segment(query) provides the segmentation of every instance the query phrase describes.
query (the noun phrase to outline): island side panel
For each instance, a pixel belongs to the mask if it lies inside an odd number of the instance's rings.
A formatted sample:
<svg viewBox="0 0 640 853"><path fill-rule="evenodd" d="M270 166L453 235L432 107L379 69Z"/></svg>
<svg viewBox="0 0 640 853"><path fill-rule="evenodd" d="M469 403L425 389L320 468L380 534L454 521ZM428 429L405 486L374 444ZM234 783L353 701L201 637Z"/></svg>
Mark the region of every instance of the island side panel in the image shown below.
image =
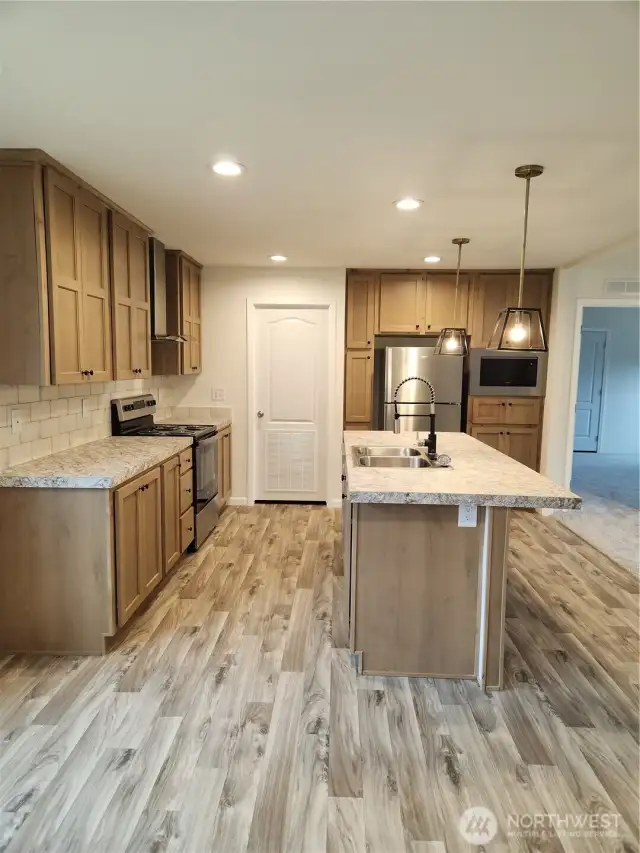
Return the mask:
<svg viewBox="0 0 640 853"><path fill-rule="evenodd" d="M479 601L479 569L482 546L482 527L459 528L457 506L418 505L360 504L358 510L355 556L354 648L363 654L364 673L445 677L475 678L477 674L478 613Z"/></svg>
<svg viewBox="0 0 640 853"><path fill-rule="evenodd" d="M501 689L503 685L504 655L504 638L506 595L510 510L498 507L492 507L493 518L490 544L491 550L489 568L489 594L486 663L486 688Z"/></svg>
<svg viewBox="0 0 640 853"><path fill-rule="evenodd" d="M104 636L115 633L114 605L111 494L109 490L22 488L0 488L0 652L104 654Z"/></svg>

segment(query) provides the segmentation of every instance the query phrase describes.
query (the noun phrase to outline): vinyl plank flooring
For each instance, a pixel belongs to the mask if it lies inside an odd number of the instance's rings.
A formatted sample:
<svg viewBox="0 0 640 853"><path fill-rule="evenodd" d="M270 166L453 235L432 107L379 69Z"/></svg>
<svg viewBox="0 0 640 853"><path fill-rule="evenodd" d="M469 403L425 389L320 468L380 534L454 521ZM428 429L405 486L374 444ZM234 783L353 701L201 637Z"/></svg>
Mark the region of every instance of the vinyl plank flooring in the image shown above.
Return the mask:
<svg viewBox="0 0 640 853"><path fill-rule="evenodd" d="M5 853L343 853L472 853L475 849L462 838L457 823L467 806L485 804L496 813L500 831L487 848L488 853L633 853L637 851L638 729L638 580L553 520L530 513L512 512L505 646L505 690L485 695L475 682L357 676L346 642L340 513L325 507L268 505L226 508L217 529L198 553L186 555L151 607L132 623L118 647L102 659L15 655L0 658L0 852ZM507 835L509 816L620 812L621 824L615 837L599 838Z"/></svg>

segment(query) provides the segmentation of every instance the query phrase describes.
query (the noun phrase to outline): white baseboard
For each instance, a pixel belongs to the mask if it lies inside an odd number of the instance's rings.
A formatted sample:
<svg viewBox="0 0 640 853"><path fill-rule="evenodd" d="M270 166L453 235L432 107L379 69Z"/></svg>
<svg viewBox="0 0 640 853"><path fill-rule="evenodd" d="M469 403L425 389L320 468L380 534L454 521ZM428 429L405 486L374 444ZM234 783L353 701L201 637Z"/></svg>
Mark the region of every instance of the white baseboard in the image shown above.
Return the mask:
<svg viewBox="0 0 640 853"><path fill-rule="evenodd" d="M227 502L229 506L244 506L248 504L248 500L246 496L244 497L233 497L229 498L228 502Z"/></svg>
<svg viewBox="0 0 640 853"><path fill-rule="evenodd" d="M334 508L338 509L342 507L342 500L340 499L332 499L328 501L327 502L327 506L330 508Z"/></svg>

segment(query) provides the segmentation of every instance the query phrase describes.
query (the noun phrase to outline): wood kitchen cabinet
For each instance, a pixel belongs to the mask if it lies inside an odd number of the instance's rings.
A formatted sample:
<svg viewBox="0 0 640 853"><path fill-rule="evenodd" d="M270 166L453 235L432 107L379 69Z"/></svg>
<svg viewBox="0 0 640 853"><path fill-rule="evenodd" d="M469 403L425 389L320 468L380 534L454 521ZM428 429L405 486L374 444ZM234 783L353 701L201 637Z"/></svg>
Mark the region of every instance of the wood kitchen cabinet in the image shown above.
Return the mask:
<svg viewBox="0 0 640 853"><path fill-rule="evenodd" d="M54 384L106 381L112 378L108 246L108 210L102 201L68 177L47 166L45 170L45 212L48 225L48 249L51 289L52 333L52 378Z"/></svg>
<svg viewBox="0 0 640 853"><path fill-rule="evenodd" d="M163 571L165 575L171 570L178 560L182 552L180 544L181 527L180 523L182 508L182 481L179 464L179 457L175 456L161 466L162 476L163 552Z"/></svg>
<svg viewBox="0 0 640 853"><path fill-rule="evenodd" d="M351 424L369 424L372 416L373 354L369 351L347 351L345 358L345 412L344 421Z"/></svg>
<svg viewBox="0 0 640 853"><path fill-rule="evenodd" d="M420 334L427 332L426 309L426 275L422 273L382 273L380 277L378 305L378 330L380 334Z"/></svg>
<svg viewBox="0 0 640 853"><path fill-rule="evenodd" d="M115 531L116 553L117 607L118 627L124 625L135 611L162 579L163 571L162 531L163 523L160 468L155 468L121 487L115 491Z"/></svg>
<svg viewBox="0 0 640 853"><path fill-rule="evenodd" d="M232 481L231 472L232 468L231 445L231 427L229 426L222 430L217 436L218 444L218 502L221 507L225 506L231 496L232 490Z"/></svg>
<svg viewBox="0 0 640 853"><path fill-rule="evenodd" d="M446 327L456 327L467 328L469 294L469 276L464 274L460 275L458 291L457 306L455 295L455 274L431 274L427 274L426 290L426 315L427 331L433 331L437 332Z"/></svg>
<svg viewBox="0 0 640 853"><path fill-rule="evenodd" d="M353 273L348 276L346 290L346 349L372 349L374 344L375 300L375 276L371 274L359 274Z"/></svg>
<svg viewBox="0 0 640 853"><path fill-rule="evenodd" d="M517 306L519 282L519 273L504 273L479 273L475 275L471 295L469 315L469 329L472 347L487 348L500 312L504 308ZM551 272L525 272L525 278L523 296L523 307L540 309L545 329L548 335L552 276Z"/></svg>
<svg viewBox="0 0 640 853"><path fill-rule="evenodd" d="M111 285L113 342L115 379L146 378L151 375L151 341L149 255L149 234L122 214L113 213L110 218Z"/></svg>
<svg viewBox="0 0 640 853"><path fill-rule="evenodd" d="M535 470L538 466L538 452L540 441L540 428L542 409L542 398L518 398L472 397L469 406L470 418L469 431L472 436Z"/></svg>
<svg viewBox="0 0 640 853"><path fill-rule="evenodd" d="M109 246L109 211L120 214L144 231L144 226L91 186L40 150L24 149L0 149L0 292L3 298L3 310L0 314L0 383L34 385L104 382L113 379L111 285ZM141 338L134 330L133 341Z"/></svg>
<svg viewBox="0 0 640 853"><path fill-rule="evenodd" d="M165 258L166 267L167 323L168 328L177 328L186 339L184 343L170 341L154 342L152 348L152 372L157 375L188 375L201 373L202 367L202 316L201 265L179 250L167 250Z"/></svg>

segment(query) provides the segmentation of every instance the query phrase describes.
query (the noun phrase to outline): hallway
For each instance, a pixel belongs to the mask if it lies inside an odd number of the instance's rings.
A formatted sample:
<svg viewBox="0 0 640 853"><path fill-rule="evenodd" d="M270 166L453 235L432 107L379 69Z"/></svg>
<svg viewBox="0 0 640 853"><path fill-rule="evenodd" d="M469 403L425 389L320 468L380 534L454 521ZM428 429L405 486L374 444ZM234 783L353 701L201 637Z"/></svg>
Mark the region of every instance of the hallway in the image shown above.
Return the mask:
<svg viewBox="0 0 640 853"><path fill-rule="evenodd" d="M4 853L440 853L471 853L458 828L459 817L470 806L484 806L494 811L499 827L487 853L538 850L550 853L637 851L638 729L638 581L550 518L513 512L508 586L505 691L486 696L474 682L356 676L346 644L339 514L323 507L265 506L229 508L203 550L188 557L118 648L105 658L0 657L0 850ZM509 830L509 814L621 814L616 837L523 839Z"/></svg>

